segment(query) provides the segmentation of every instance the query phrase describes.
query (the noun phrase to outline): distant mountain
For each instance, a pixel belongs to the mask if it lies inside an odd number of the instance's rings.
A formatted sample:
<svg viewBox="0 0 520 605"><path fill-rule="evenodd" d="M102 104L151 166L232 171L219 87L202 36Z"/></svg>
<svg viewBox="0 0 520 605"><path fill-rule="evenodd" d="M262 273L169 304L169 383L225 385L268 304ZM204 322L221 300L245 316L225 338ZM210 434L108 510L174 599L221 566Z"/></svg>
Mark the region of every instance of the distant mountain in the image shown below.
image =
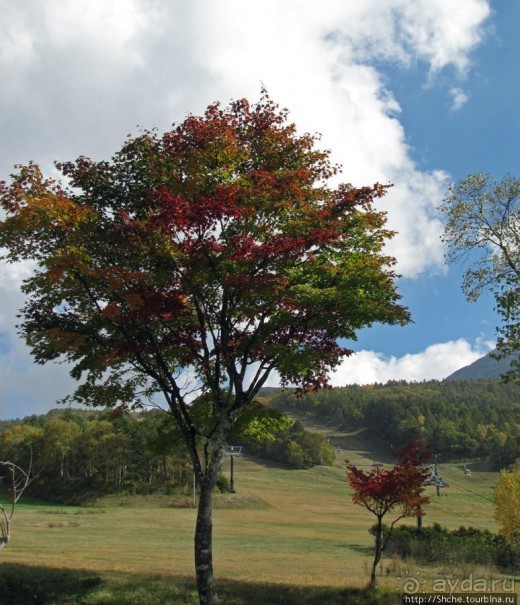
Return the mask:
<svg viewBox="0 0 520 605"><path fill-rule="evenodd" d="M505 358L498 361L490 356L492 352L491 352L471 364L456 371L446 378L446 380L467 380L490 379L498 379L510 369L511 357Z"/></svg>

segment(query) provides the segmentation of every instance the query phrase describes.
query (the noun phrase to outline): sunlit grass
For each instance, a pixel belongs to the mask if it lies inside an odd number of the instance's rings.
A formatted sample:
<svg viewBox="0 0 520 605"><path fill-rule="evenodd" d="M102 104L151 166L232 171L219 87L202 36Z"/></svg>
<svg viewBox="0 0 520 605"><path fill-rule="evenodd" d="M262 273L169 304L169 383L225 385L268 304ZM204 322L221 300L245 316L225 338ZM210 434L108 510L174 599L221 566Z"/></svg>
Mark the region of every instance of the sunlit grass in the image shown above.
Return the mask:
<svg viewBox="0 0 520 605"><path fill-rule="evenodd" d="M372 554L373 540L368 531L375 518L364 509L352 503L344 472L344 459L349 458L357 464L370 464L376 459L390 464L393 460L381 449L370 452L364 434L335 432L335 443L338 448L336 466L301 470L294 470L243 457L235 459L235 495L217 495L214 513L214 551L216 576L230 603L345 603L343 590L360 590L366 586ZM192 508L179 508L179 501L169 495L134 498L111 496L100 501L93 507L65 507L34 501L21 504L14 520L12 541L2 552L2 563L71 573L81 580L82 574L94 582L79 603L196 603L195 588L189 578L193 578L193 539L196 511ZM433 487L427 489L432 501L426 508L425 524L439 523L451 528L467 525L496 530L490 498L497 474L482 470L465 477L460 464L441 465L439 470L451 486L438 498ZM399 587L395 579L406 570L430 579L443 572L442 567L421 569L411 563L384 559L380 585L394 593ZM272 590L271 600L249 600L241 594L249 590L264 598ZM314 600L305 600L306 588L314 595ZM150 597L156 600L140 601L143 591ZM175 601L168 600L172 590L177 590ZM229 463L227 459L222 472L229 473Z"/></svg>

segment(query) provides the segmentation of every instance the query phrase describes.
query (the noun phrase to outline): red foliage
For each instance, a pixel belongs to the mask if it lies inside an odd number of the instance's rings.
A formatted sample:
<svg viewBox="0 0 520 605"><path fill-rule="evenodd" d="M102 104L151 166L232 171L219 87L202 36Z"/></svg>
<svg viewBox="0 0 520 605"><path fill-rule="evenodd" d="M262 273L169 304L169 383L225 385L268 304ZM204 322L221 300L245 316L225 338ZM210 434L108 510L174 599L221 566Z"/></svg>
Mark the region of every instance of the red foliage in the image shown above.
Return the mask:
<svg viewBox="0 0 520 605"><path fill-rule="evenodd" d="M398 463L390 469L376 468L367 472L346 461L348 481L354 490L353 501L364 506L377 516L381 517L396 506L400 506L400 516L407 516L414 513L420 505L428 500L421 495L424 489L423 484L428 472L422 465L432 456L429 452L421 450L419 440L399 450L394 450L393 454L398 458Z"/></svg>
<svg viewBox="0 0 520 605"><path fill-rule="evenodd" d="M305 389L326 386L328 373L352 352L337 345L338 338L353 339L356 331L377 321L393 324L408 321L408 311L399 305L394 283L393 260L381 254L385 240L392 234L384 229L385 216L372 208L373 200L384 195L388 187L380 184L358 189L346 184L331 189L326 182L338 170L329 161L329 153L315 149L316 136L297 134L295 126L287 122L287 111L279 109L265 94L255 106L242 99L225 108L213 103L202 116L191 116L160 138L154 131L129 139L110 161L96 162L84 157L57 165L72 187L67 196L58 184L45 180L36 165L22 167L10 187L0 183L0 200L10 217L0 225L0 243L10 250L10 261L28 257L41 261L42 281L33 280L27 290L35 303L26 307L23 326L40 361L62 355L77 365L78 376L92 368L92 380L98 380L98 355L105 366L132 360L132 369L144 376L161 377L161 389L170 389L171 377L187 365L199 369L204 386L214 392L227 383L251 399L275 368L285 382ZM260 363L263 370L245 391L236 382L252 375L247 367ZM82 342L81 350L72 349L76 342Z"/></svg>
<svg viewBox="0 0 520 605"><path fill-rule="evenodd" d="M403 324L409 320L408 310L400 305L395 283L394 259L383 254L385 243L393 234L385 228L386 216L372 209L372 201L385 193L388 187L378 184L360 189L345 184L333 189L327 184L338 168L330 163L329 152L315 149L316 135L298 135L295 127L264 92L255 106L242 99L225 108L213 103L201 117L191 116L160 138L153 130L128 139L110 161L95 162L85 157L56 165L67 180L68 191L45 179L36 165L20 167L10 186L0 182L0 203L8 216L0 222L0 246L7 261L34 260L37 268L22 286L28 300L21 312L21 330L37 363L58 359L71 363L71 377L82 381L72 398L87 405L138 408L161 393L190 450L201 493L196 539L196 570L211 570L211 496L226 443L240 411L251 404L271 373L277 370L283 382L304 390L327 386L327 374L352 352L336 344L339 339L354 340L357 331L374 323ZM367 478L350 469L359 502L406 501L405 483L414 484L415 471L406 459L400 469ZM189 399L197 389L211 395L211 417L198 418ZM200 571L199 592L208 595L213 581L210 571ZM363 486L363 479L370 479L371 490Z"/></svg>

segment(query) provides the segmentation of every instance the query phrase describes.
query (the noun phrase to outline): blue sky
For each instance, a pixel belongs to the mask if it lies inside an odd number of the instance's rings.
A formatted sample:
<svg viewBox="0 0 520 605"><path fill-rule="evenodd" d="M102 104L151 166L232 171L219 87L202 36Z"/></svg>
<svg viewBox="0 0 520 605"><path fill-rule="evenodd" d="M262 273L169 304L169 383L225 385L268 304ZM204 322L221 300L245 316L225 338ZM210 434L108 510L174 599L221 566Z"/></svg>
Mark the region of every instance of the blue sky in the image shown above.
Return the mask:
<svg viewBox="0 0 520 605"><path fill-rule="evenodd" d="M465 78L457 85L449 74L440 75L437 82L425 87L424 69L408 71L397 69L385 69L389 84L402 108L401 122L405 129L416 160L423 167L441 167L448 170L453 179L461 178L478 169L498 176L508 172L515 174L518 170L518 157L517 144L520 134L520 124L516 112L520 99L520 83L518 61L520 57L520 40L518 34L520 8L517 2L494 1L490 3L492 12L486 24L484 41L470 54L471 66ZM448 92L454 85L460 87L469 98L459 111L450 110Z"/></svg>
<svg viewBox="0 0 520 605"><path fill-rule="evenodd" d="M425 64L419 64L411 71L395 65L380 66L402 110L400 118L415 161L423 170L442 169L449 173L451 180L458 180L472 172L481 171L499 178L508 173L518 175L520 128L517 109L520 105L520 75L518 65L520 58L520 39L517 32L520 19L520 4L513 2L491 2L491 18L486 22L484 39L470 55L471 67L458 84L451 73L441 74L432 83L425 80ZM393 328L373 328L360 336L359 345L399 357L407 353L418 353L430 344L463 338L470 342L494 340L496 326L499 320L494 311L494 297L485 294L475 303L466 301L460 289L463 267L451 266L442 275L426 273L419 279L403 279L400 286L403 299L412 311L414 323L396 334ZM450 106L450 91L455 85L468 98L458 111Z"/></svg>
<svg viewBox="0 0 520 605"><path fill-rule="evenodd" d="M383 205L392 228L399 232L389 250L397 258L403 302L411 308L414 323L404 328L373 327L360 333L356 354L331 377L334 385L401 379L416 380L444 377L486 353L493 344L497 320L490 296L469 304L460 291L462 267L444 267L437 207L449 182L477 171L517 174L519 129L518 111L520 83L518 75L520 3L509 0L348 0L269 0L245 2L241 0L112 0L45 0L0 0L3 18L0 25L0 178L6 178L16 163L34 160L53 175L53 160L69 160L83 154L98 159L108 158L137 126L165 130L191 112L198 114L212 101L246 97L256 101L263 83L274 100L286 107L300 130L322 133L322 146L332 150L334 160L343 165L343 180L359 185L391 181L395 186ZM47 410L73 387L64 366L35 366L15 332L16 310L23 304L18 285L31 267L0 265L0 417L22 416Z"/></svg>
<svg viewBox="0 0 520 605"><path fill-rule="evenodd" d="M485 38L470 55L471 67L457 85L468 98L459 110L451 109L449 92L456 81L450 73L439 75L433 83L424 78L428 68L422 63L411 70L395 65L384 65L380 67L402 110L400 117L415 161L424 170L440 169L447 171L454 182L475 171L490 173L497 179L508 173L518 176L520 127L517 111L520 104L520 38L517 33L520 20L520 4L513 2L489 2L492 12L485 26ZM373 328L360 335L359 345L396 356L423 351L428 344L463 338L470 342L494 340L496 326L499 320L494 311L494 297L485 294L475 303L466 301L460 290L463 267L451 266L442 274L424 273L420 279L401 279L401 292L406 303L412 310L414 323L396 334L393 328Z"/></svg>

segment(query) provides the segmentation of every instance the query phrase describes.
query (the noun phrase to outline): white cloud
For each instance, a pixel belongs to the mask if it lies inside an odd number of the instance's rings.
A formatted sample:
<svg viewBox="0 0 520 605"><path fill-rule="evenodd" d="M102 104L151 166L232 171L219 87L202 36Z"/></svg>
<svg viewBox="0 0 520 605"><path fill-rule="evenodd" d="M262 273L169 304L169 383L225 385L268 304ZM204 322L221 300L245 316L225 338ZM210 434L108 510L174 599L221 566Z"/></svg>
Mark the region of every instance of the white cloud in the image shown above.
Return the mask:
<svg viewBox="0 0 520 605"><path fill-rule="evenodd" d="M109 157L137 125L164 130L190 112L200 113L211 101L245 97L257 100L262 81L275 101L290 109L292 118L301 130L323 133L322 146L333 150L333 160L344 165L343 179L357 185L394 182L395 186L381 206L388 210L390 227L400 232L389 248L398 259L400 272L410 277L441 266L440 226L434 210L441 197L447 176L441 171L423 172L414 164L400 116L400 108L378 66L387 62L424 68L425 81L446 67L462 75L470 68L470 53L481 40L489 8L489 0L348 0L266 0L256 3L239 0L79 0L72 2L65 0L2 0L0 31L0 179L11 172L13 164L33 160L52 171L52 160L67 160L83 154L99 159ZM44 369L33 366L24 346L15 343L14 315L22 300L12 282L6 277L0 284L2 326L12 345L11 353L1 355L3 365L0 380L18 391L18 399L49 405L68 380L65 368ZM454 102L460 104L464 98L454 95Z"/></svg>
<svg viewBox="0 0 520 605"><path fill-rule="evenodd" d="M331 378L331 386L344 386L348 384L362 384L385 383L390 380L420 381L434 379L444 379L455 371L472 363L490 351L493 347L493 343L476 342L473 346L464 339L431 345L422 352L405 355L399 358L392 356L388 357L373 351L360 351L344 361Z"/></svg>
<svg viewBox="0 0 520 605"><path fill-rule="evenodd" d="M425 62L433 74L450 65L462 73L466 72L469 65L468 51L482 40L482 23L489 15L490 9L486 0L465 1L454 3L449 0L392 0L382 3L377 0L349 3L345 10L350 12L349 19L341 20L336 29L337 35L342 37L356 60L369 61L376 59L392 60L407 65L419 62Z"/></svg>
<svg viewBox="0 0 520 605"><path fill-rule="evenodd" d="M60 0L18 2L6 0L7 18L0 27L0 48L2 81L0 125L5 133L0 148L5 164L0 166L0 174L7 174L13 163L33 159L48 166L55 159L67 159L82 154L106 158L137 125L164 129L190 112L199 113L213 100L258 96L261 82L265 83L274 99L291 110L291 116L302 130L323 133L323 146L333 150L333 159L344 166L343 179L358 185L393 182L396 186L386 201L391 227L400 233L390 250L397 255L401 272L409 277L442 264L439 225L433 210L442 197L445 178L440 172L425 173L414 165L400 118L400 108L374 61L398 63L402 66L425 65L425 76L450 66L463 75L470 63L470 53L481 40L489 8L487 0L416 0L389 0L384 3L373 0L328 0L320 5L312 0L267 0L262 3L246 3L239 0L204 0L200 2L155 0L82 0L72 3ZM455 108L464 101L462 90L454 94Z"/></svg>
<svg viewBox="0 0 520 605"><path fill-rule="evenodd" d="M452 111L458 111L469 101L469 97L460 87L455 87L450 90L450 94L452 98L452 103L451 107Z"/></svg>

